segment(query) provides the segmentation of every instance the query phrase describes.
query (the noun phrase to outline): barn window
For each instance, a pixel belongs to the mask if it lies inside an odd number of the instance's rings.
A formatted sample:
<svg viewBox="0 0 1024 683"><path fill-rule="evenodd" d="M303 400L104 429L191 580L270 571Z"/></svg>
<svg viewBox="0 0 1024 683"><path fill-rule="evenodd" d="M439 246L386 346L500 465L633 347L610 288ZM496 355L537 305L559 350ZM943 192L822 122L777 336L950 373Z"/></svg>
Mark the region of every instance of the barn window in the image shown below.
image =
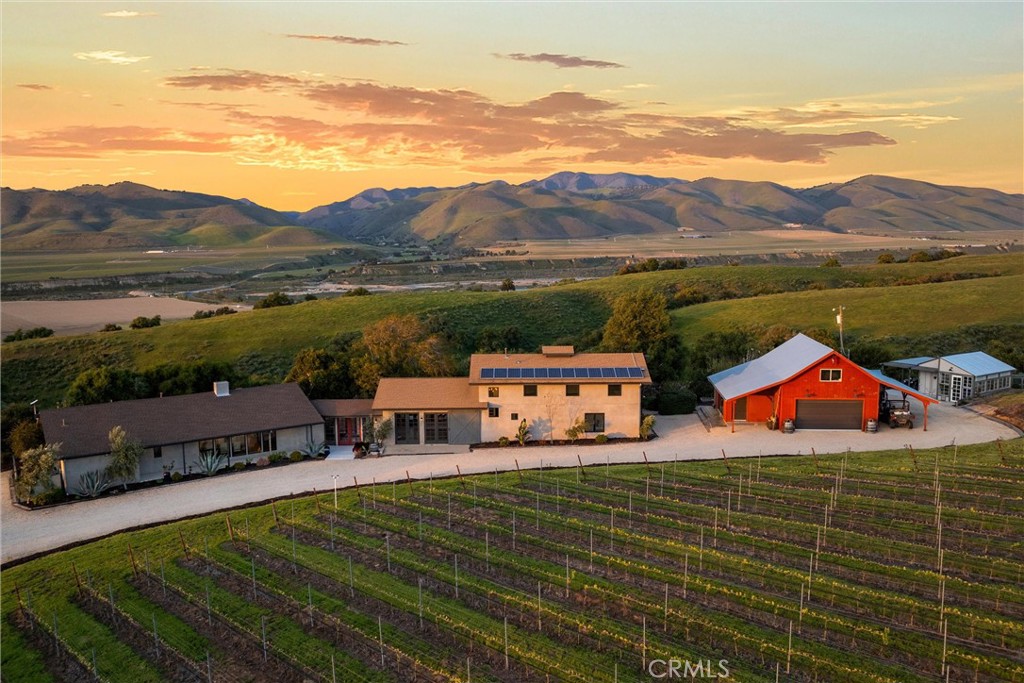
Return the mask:
<svg viewBox="0 0 1024 683"><path fill-rule="evenodd" d="M820 369L820 381L825 382L840 382L842 379L842 369Z"/></svg>
<svg viewBox="0 0 1024 683"><path fill-rule="evenodd" d="M495 398L499 397L499 387L488 387L488 398Z"/></svg>

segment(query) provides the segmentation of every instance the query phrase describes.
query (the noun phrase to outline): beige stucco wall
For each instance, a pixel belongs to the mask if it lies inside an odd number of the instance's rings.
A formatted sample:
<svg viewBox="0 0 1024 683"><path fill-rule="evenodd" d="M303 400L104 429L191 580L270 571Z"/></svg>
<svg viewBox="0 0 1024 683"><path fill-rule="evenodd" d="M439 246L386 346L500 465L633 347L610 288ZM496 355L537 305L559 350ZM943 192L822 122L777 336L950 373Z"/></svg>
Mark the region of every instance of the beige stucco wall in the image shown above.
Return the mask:
<svg viewBox="0 0 1024 683"><path fill-rule="evenodd" d="M565 440L565 430L588 413L605 413L605 435L611 438L638 437L640 416L640 384L621 384L622 396L608 396L608 384L580 384L580 396L565 396L566 384L538 384L538 396L524 396L523 385L497 385L499 397L488 397L488 385L478 386L480 401L500 410L497 418L490 418L485 411L481 426L481 441L497 441L502 435L514 441L521 419L526 419L533 440ZM583 438L592 438L597 434L589 431Z"/></svg>
<svg viewBox="0 0 1024 683"><path fill-rule="evenodd" d="M443 410L439 409L427 411L417 410L382 410L379 420L392 420L392 433L384 442L385 446L396 446L394 425L396 412L405 413L416 413L418 417L419 436L418 444L425 444L425 424L424 417L425 413L448 413L448 444L473 444L481 441L480 431L481 411L475 410L459 409ZM404 443L403 446L417 444Z"/></svg>

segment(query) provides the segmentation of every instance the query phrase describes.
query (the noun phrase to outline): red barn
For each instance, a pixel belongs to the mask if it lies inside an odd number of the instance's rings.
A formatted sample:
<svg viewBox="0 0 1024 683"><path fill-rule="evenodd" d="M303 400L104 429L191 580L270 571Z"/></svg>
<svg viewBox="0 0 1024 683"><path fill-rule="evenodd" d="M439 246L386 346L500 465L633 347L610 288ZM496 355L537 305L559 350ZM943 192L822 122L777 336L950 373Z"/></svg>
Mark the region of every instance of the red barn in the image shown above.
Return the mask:
<svg viewBox="0 0 1024 683"><path fill-rule="evenodd" d="M726 422L766 422L774 416L777 426L791 419L797 429L865 429L869 419L878 419L881 393L890 388L915 397L924 405L924 428L927 429L927 409L929 404L938 402L911 388L876 371L868 371L832 349L802 334L798 335L757 359L709 376L715 391L715 402Z"/></svg>

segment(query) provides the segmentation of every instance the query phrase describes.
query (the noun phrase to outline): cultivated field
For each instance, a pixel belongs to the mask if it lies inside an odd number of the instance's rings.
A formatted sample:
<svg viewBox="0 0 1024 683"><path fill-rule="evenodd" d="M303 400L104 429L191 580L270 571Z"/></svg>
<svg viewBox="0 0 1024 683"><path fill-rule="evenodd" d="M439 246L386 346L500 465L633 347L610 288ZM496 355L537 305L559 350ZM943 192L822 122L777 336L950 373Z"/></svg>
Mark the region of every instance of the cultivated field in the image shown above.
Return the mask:
<svg viewBox="0 0 1024 683"><path fill-rule="evenodd" d="M158 315L165 321L191 318L197 310L215 310L217 306L163 297L142 297L65 301L10 301L4 302L0 319L0 333L6 335L20 328L25 330L41 326L53 329L56 335L83 334L95 332L108 323L118 324L127 328L130 321L139 316L152 317ZM251 307L240 307L235 310L244 310Z"/></svg>
<svg viewBox="0 0 1024 683"><path fill-rule="evenodd" d="M873 250L924 250L941 248L946 245L992 245L1017 241L1022 236L1017 231L1000 231L977 233L956 233L900 234L892 236L835 233L823 230L781 230L731 231L714 234L702 239L685 236L691 233L648 235L625 235L612 238L530 241L519 242L513 249L528 252L528 258L562 258L604 256L667 257L691 257L698 256L809 253L826 255L838 252Z"/></svg>
<svg viewBox="0 0 1024 683"><path fill-rule="evenodd" d="M1024 681L1024 587L1019 541L1024 535L1024 441L957 448L578 468L378 484L341 492L304 497L117 536L8 569L3 574L4 679L132 681L649 681L673 660L739 681Z"/></svg>

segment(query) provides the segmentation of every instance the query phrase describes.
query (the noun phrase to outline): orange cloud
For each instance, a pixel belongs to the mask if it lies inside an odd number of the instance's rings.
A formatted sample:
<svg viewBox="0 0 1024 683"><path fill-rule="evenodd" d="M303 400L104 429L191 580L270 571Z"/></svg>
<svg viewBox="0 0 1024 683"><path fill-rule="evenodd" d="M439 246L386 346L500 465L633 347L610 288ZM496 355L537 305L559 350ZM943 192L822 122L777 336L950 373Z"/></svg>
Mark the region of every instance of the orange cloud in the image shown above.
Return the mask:
<svg viewBox="0 0 1024 683"><path fill-rule="evenodd" d="M188 133L166 128L148 128L137 126L103 127L88 126L75 126L54 130L37 132L26 136L4 138L4 154L19 156L79 158L95 158L109 152L177 152L214 153L227 151L228 147L220 140L221 136L202 133Z"/></svg>
<svg viewBox="0 0 1024 683"><path fill-rule="evenodd" d="M178 88L202 88L219 91L244 90L248 89L265 90L275 90L283 87L300 85L302 81L296 77L281 75L274 75L246 70L225 69L217 73L208 73L202 72L189 75L171 77L165 80L165 85Z"/></svg>
<svg viewBox="0 0 1024 683"><path fill-rule="evenodd" d="M29 83L19 84L17 87L36 91L43 91L54 90L51 86L43 84Z"/></svg>

